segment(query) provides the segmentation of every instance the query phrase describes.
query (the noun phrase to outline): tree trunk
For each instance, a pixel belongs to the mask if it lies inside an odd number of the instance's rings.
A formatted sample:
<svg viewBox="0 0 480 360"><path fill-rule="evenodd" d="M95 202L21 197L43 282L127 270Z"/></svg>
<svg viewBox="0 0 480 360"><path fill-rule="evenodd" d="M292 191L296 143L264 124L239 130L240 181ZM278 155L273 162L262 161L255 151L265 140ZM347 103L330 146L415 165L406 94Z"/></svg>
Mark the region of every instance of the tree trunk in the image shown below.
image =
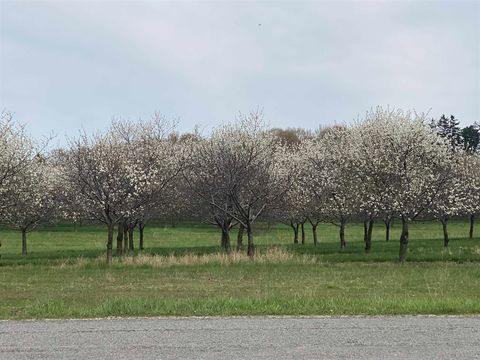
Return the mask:
<svg viewBox="0 0 480 360"><path fill-rule="evenodd" d="M317 233L317 229L318 223L312 223L312 230L314 246L317 246L318 240Z"/></svg>
<svg viewBox="0 0 480 360"><path fill-rule="evenodd" d="M298 236L299 224L295 222L296 223L292 222L291 223L290 227L291 226L294 232L294 244L298 244Z"/></svg>
<svg viewBox="0 0 480 360"><path fill-rule="evenodd" d="M26 256L27 254L27 234L26 229L21 229L22 239L22 256Z"/></svg>
<svg viewBox="0 0 480 360"><path fill-rule="evenodd" d="M243 240L244 226L240 224L237 236L237 243L236 250L238 251L242 251L243 249Z"/></svg>
<svg viewBox="0 0 480 360"><path fill-rule="evenodd" d="M222 227L220 225L221 233L221 249L224 250L225 248L225 234Z"/></svg>
<svg viewBox="0 0 480 360"><path fill-rule="evenodd" d="M340 244L342 249L346 247L345 234L345 227L346 221L343 217L340 221L340 229L339 233L340 237Z"/></svg>
<svg viewBox="0 0 480 360"><path fill-rule="evenodd" d="M229 229L222 226L221 229L221 245L222 249L229 253L231 250L230 240Z"/></svg>
<svg viewBox="0 0 480 360"><path fill-rule="evenodd" d="M391 217L384 219L385 229L385 236L386 242L388 242L390 238L390 233L391 221Z"/></svg>
<svg viewBox="0 0 480 360"><path fill-rule="evenodd" d="M469 238L472 239L474 234L474 215L472 215L474 214L470 215L470 225L469 234Z"/></svg>
<svg viewBox="0 0 480 360"><path fill-rule="evenodd" d="M373 219L370 219L368 222L366 237L365 246L365 251L367 254L370 253L371 249L372 236L374 221Z"/></svg>
<svg viewBox="0 0 480 360"><path fill-rule="evenodd" d="M128 239L129 253L133 254L134 250L134 227L132 226L130 226L128 230Z"/></svg>
<svg viewBox="0 0 480 360"><path fill-rule="evenodd" d="M222 251L225 247L225 238L223 229L221 225L217 223L218 226L221 230L221 238L220 244Z"/></svg>
<svg viewBox="0 0 480 360"><path fill-rule="evenodd" d="M364 243L368 242L367 241L368 225L368 220L364 220L363 222L364 236Z"/></svg>
<svg viewBox="0 0 480 360"><path fill-rule="evenodd" d="M448 219L445 218L440 220L442 224L443 229L444 243L444 248L447 248L449 243L448 228Z"/></svg>
<svg viewBox="0 0 480 360"><path fill-rule="evenodd" d="M305 222L301 222L301 237L302 235L301 242L303 246L305 243L306 238L305 229Z"/></svg>
<svg viewBox="0 0 480 360"><path fill-rule="evenodd" d="M124 222L123 225L123 253L126 254L128 253L128 226L126 222Z"/></svg>
<svg viewBox="0 0 480 360"><path fill-rule="evenodd" d="M254 254L254 242L253 233L252 229L251 224L247 224L247 232L248 242L247 255L252 258L253 258Z"/></svg>
<svg viewBox="0 0 480 360"><path fill-rule="evenodd" d="M404 263L406 258L408 246L409 239L408 220L404 217L402 215L402 230L400 238L400 244L399 259L400 263Z"/></svg>
<svg viewBox="0 0 480 360"><path fill-rule="evenodd" d="M107 263L109 266L112 262L112 256L113 250L112 252L113 244L113 240L114 224L108 224L108 230L107 249Z"/></svg>
<svg viewBox="0 0 480 360"><path fill-rule="evenodd" d="M123 250L122 248L123 244L123 229L122 224L119 223L118 226L117 239L116 237L117 243L117 247L116 251L118 257L119 256L122 254Z"/></svg>
<svg viewBox="0 0 480 360"><path fill-rule="evenodd" d="M143 251L144 249L144 230L145 226L143 222L141 222L138 224L139 234L139 251Z"/></svg>

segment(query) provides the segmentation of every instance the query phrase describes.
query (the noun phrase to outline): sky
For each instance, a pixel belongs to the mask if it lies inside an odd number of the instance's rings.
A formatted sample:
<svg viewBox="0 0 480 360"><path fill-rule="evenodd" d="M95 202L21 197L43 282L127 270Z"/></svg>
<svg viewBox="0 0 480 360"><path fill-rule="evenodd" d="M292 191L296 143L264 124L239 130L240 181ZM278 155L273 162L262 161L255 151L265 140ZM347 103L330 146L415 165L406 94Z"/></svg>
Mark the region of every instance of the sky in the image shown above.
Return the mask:
<svg viewBox="0 0 480 360"><path fill-rule="evenodd" d="M270 126L315 128L325 125L352 121L377 105L428 111L431 118L452 113L466 125L480 120L480 1L420 2L411 1L331 2L219 2L182 2L124 1L82 2L60 1L50 2L0 1L0 108L14 111L16 119L26 124L33 135L40 136L54 131L58 138L76 135L80 129L94 131L106 129L113 117L130 119L149 118L156 110L168 118L179 120L179 131L191 131L197 124L204 131L234 119L239 114L261 107Z"/></svg>

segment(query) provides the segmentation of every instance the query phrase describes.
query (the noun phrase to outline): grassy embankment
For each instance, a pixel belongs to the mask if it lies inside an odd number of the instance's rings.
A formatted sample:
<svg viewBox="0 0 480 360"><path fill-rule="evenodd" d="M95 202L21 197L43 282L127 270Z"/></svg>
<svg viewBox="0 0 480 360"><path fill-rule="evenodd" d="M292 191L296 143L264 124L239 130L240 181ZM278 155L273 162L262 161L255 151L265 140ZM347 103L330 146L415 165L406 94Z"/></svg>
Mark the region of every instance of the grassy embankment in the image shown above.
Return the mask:
<svg viewBox="0 0 480 360"><path fill-rule="evenodd" d="M261 229L256 232L257 256L252 262L242 254L225 255L218 252L219 231L209 226L181 225L177 227L149 227L145 234L146 250L143 255L115 259L111 268L104 265L105 230L100 227L80 227L60 226L42 229L29 234L29 253L26 259L20 256L20 233L0 229L2 243L0 265L0 319L126 316L195 315L333 314L480 314L480 238L466 239L467 222L456 221L450 225L451 242L448 250L443 249L441 226L434 222L419 223L412 226L410 248L406 265L397 264L399 225L394 225L390 242L385 243L383 227L378 223L374 230L372 253L365 256L363 249L363 229L361 224L350 224L347 229L347 249L340 251L336 226L326 224L319 226L320 244L316 247L312 246L309 226L306 245L293 245L291 230L285 226L276 226L269 230Z"/></svg>

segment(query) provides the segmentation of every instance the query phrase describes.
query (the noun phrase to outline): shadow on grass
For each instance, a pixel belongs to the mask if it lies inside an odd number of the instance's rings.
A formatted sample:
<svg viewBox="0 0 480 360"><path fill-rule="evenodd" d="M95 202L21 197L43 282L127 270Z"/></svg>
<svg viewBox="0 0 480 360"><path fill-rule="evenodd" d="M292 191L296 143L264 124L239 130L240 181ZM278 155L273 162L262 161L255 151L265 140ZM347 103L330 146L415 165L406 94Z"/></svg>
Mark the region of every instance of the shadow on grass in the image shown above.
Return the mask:
<svg viewBox="0 0 480 360"><path fill-rule="evenodd" d="M398 257L399 245L398 241L390 240L389 242L376 240L372 242L372 248L370 253L366 254L364 248L364 243L359 241L347 242L347 247L342 250L338 244L330 242L320 243L316 246L312 244L292 244L286 245L288 250L301 255L314 255L319 256L320 260L327 262L385 262L398 261ZM480 262L480 244L479 239L451 238L448 249L443 247L443 242L438 239L419 239L410 242L407 259L408 262L422 262L445 261L462 262L466 261L471 262Z"/></svg>

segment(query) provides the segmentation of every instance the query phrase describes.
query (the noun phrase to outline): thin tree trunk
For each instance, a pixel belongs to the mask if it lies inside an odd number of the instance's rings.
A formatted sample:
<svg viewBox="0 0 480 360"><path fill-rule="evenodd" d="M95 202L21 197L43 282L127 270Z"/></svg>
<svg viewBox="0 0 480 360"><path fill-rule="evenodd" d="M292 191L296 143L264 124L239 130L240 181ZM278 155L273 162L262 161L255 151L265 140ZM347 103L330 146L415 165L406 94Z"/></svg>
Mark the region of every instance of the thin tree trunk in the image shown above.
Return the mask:
<svg viewBox="0 0 480 360"><path fill-rule="evenodd" d="M317 233L317 229L318 223L313 223L311 224L312 226L312 230L314 246L317 246L318 240Z"/></svg>
<svg viewBox="0 0 480 360"><path fill-rule="evenodd" d="M391 222L391 218L389 217L385 219L384 218L385 230L385 238L386 242L388 242L390 238L390 232Z"/></svg>
<svg viewBox="0 0 480 360"><path fill-rule="evenodd" d="M291 222L290 226L292 227L294 234L294 244L298 244L298 236L299 224L295 222Z"/></svg>
<svg viewBox="0 0 480 360"><path fill-rule="evenodd" d="M301 222L301 237L302 235L301 242L303 246L305 243L306 238L305 229L305 221L303 222Z"/></svg>
<svg viewBox="0 0 480 360"><path fill-rule="evenodd" d="M117 243L117 247L116 251L117 255L118 256L122 255L123 237L123 230L122 225L120 222L118 225L117 239L116 237Z"/></svg>
<svg viewBox="0 0 480 360"><path fill-rule="evenodd" d="M237 243L236 250L238 251L242 251L243 249L243 240L244 226L240 224L237 236Z"/></svg>
<svg viewBox="0 0 480 360"><path fill-rule="evenodd" d="M132 226L130 226L128 230L128 237L129 253L133 253L134 251L134 227Z"/></svg>
<svg viewBox="0 0 480 360"><path fill-rule="evenodd" d="M374 221L373 219L370 219L368 222L366 237L365 247L365 251L367 254L370 253L371 250L372 236Z"/></svg>
<svg viewBox="0 0 480 360"><path fill-rule="evenodd" d="M143 222L141 222L138 224L139 234L139 251L143 251L144 249L144 230L145 226Z"/></svg>
<svg viewBox="0 0 480 360"><path fill-rule="evenodd" d="M128 253L128 226L126 222L124 222L122 226L123 226L123 253L126 254Z"/></svg>
<svg viewBox="0 0 480 360"><path fill-rule="evenodd" d="M346 221L343 217L340 222L340 228L339 232L340 238L340 244L342 249L346 247L345 234L345 227Z"/></svg>
<svg viewBox="0 0 480 360"><path fill-rule="evenodd" d="M363 223L364 237L364 241L365 245L367 243L368 229L368 220L364 220Z"/></svg>
<svg viewBox="0 0 480 360"><path fill-rule="evenodd" d="M108 224L108 230L107 249L107 263L109 266L112 262L113 244L113 240L114 224Z"/></svg>
<svg viewBox="0 0 480 360"><path fill-rule="evenodd" d="M253 232L251 226L251 224L247 224L247 232L248 242L247 255L252 258L253 258L254 254L254 243Z"/></svg>
<svg viewBox="0 0 480 360"><path fill-rule="evenodd" d="M472 239L474 234L474 215L472 215L474 214L470 215L470 225L469 234L469 238Z"/></svg>
<svg viewBox="0 0 480 360"><path fill-rule="evenodd" d="M225 250L229 253L231 252L230 233L230 231L232 227L232 221L231 219L227 219L224 223L225 233Z"/></svg>
<svg viewBox="0 0 480 360"><path fill-rule="evenodd" d="M440 220L442 224L444 239L444 248L447 248L449 243L448 226L448 219L446 218L444 218Z"/></svg>
<svg viewBox="0 0 480 360"><path fill-rule="evenodd" d="M27 254L27 234L26 229L21 229L22 239L22 256L26 256Z"/></svg>
<svg viewBox="0 0 480 360"><path fill-rule="evenodd" d="M404 264L406 257L408 248L409 236L408 221L403 215L402 217L402 230L400 238L400 244L399 259L400 263Z"/></svg>

